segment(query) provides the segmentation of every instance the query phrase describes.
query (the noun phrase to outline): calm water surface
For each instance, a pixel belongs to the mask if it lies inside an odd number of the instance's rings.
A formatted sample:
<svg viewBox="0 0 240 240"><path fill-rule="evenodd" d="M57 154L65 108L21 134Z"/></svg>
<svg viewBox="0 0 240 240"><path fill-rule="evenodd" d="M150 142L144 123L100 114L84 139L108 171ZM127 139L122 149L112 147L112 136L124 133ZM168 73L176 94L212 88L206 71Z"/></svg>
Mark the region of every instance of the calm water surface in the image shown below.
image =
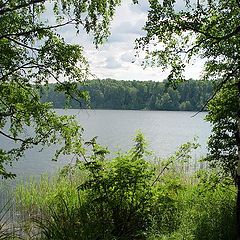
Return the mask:
<svg viewBox="0 0 240 240"><path fill-rule="evenodd" d="M206 149L207 139L210 134L211 129L210 124L204 121L205 113L199 113L197 116L193 117L194 112L179 112L157 111L134 111L112 110L55 110L59 114L75 115L84 128L84 137L86 141L97 135L99 143L106 146L111 150L116 151L120 149L123 150L127 150L132 147L132 142L137 130L141 130L144 134L149 144L149 148L159 157L165 157L174 153L178 146L188 141L192 141L194 137L198 136L198 140L202 147L197 151L195 152L193 157L197 158L201 155L205 155L207 151ZM50 160L56 147L52 147L39 152L38 147L27 151L24 158L13 166L11 170L21 177L32 175L37 176L46 172L51 173L55 172L58 168L71 161L71 157L63 157L57 162L53 162ZM9 143L2 140L1 144L9 145Z"/></svg>

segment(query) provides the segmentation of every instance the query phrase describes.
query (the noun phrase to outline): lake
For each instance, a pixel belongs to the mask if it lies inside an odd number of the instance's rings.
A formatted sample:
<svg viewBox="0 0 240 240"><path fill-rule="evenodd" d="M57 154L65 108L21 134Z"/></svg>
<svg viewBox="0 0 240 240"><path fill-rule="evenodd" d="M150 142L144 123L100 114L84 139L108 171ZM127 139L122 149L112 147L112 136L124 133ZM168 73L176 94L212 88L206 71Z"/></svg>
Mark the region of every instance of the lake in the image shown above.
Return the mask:
<svg viewBox="0 0 240 240"><path fill-rule="evenodd" d="M149 149L153 151L156 156L161 157L166 157L174 153L178 146L188 141L192 141L194 137L198 136L198 141L201 145L201 148L194 152L193 157L198 158L207 153L206 144L211 131L211 125L204 120L206 113L200 113L193 118L194 112L146 111L116 110L79 110L75 109L63 110L58 109L55 111L59 114L75 115L77 119L85 129L84 134L84 140L89 140L95 136L98 136L98 142L113 151L116 151L120 149L125 151L131 148L132 144L132 140L139 129L145 136L149 144ZM11 170L20 177L30 176L28 175L38 176L43 173L47 172L51 174L55 172L60 167L71 161L71 157L62 157L57 163L50 160L56 147L52 147L39 152L40 148L35 148L27 151L24 158L14 164ZM10 143L1 138L2 147Z"/></svg>

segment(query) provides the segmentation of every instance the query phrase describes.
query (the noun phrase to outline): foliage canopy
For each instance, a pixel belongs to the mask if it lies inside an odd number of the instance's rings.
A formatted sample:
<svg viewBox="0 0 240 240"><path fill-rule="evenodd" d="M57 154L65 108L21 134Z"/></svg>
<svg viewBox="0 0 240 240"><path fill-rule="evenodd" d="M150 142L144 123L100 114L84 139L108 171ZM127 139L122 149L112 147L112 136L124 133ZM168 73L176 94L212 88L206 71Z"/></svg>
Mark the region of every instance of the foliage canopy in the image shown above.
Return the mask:
<svg viewBox="0 0 240 240"><path fill-rule="evenodd" d="M177 3L175 0L171 1L163 0L164 1L153 0L148 2L150 3L150 9L148 15L148 19L144 28L147 32L145 37L138 39L136 47L146 50L147 54L146 62L155 65L159 65L165 67L171 67L171 71L169 76L169 80L174 80L183 79L183 72L186 64L197 56L206 59L205 68L205 77L219 78L228 80L239 76L239 54L240 44L239 40L240 28L239 18L240 14L240 4L238 0L220 0L214 1L210 0L198 1L193 1L183 0Z"/></svg>
<svg viewBox="0 0 240 240"><path fill-rule="evenodd" d="M238 120L237 113L240 108L240 98L238 90L236 85L236 81L232 81L225 84L225 85L208 104L208 109L209 111L206 118L212 125L212 132L208 142L209 152L207 158L211 165L223 168L223 173L230 174L236 181L236 174L238 155L237 132L238 134Z"/></svg>
<svg viewBox="0 0 240 240"><path fill-rule="evenodd" d="M23 155L25 150L37 144L47 145L58 142L62 143L62 147L57 153L57 155L82 150L80 141L82 130L72 117L63 116L59 117L50 109L50 105L45 103L41 103L38 92L38 88L44 84L46 85L51 81L56 81L55 90L64 92L67 96L75 99L86 98L86 94L76 90L77 82L82 82L89 75L88 63L83 54L83 48L78 45L67 44L58 32L59 28L70 24L75 26L77 32L84 31L93 35L93 40L96 45L102 43L109 33L109 24L115 11L115 7L120 4L119 0L80 1L74 0L67 1L63 0L9 0L5 1L1 0L0 5L0 106L0 132L2 136L17 143L17 147L6 149L0 149L0 175L4 177L13 177L15 175L6 171L6 165L11 164L13 160L18 160ZM26 133L29 126L33 131L34 135ZM52 15L51 19L46 21L46 16Z"/></svg>
<svg viewBox="0 0 240 240"><path fill-rule="evenodd" d="M136 48L145 50L147 54L146 60L146 64L161 66L164 68L170 67L171 69L168 79L171 81L184 79L184 70L187 64L196 58L203 58L205 62L203 78L217 80L218 85L212 96L213 99L217 93L215 101L211 103L209 107L211 112L208 118L214 125L213 133L210 140L209 147L212 156L209 159L216 157L215 162L219 160L219 164L227 168L232 167L232 172L236 170L235 166L237 166L240 186L240 110L239 102L240 84L240 43L239 39L240 31L240 4L239 0L216 0L192 1L184 0L179 2L163 0L164 1L153 0L148 2L150 3L150 9L148 13L148 19L145 26L146 36L137 40ZM235 84L235 90L229 86L225 88L225 85L231 84ZM235 100L231 106L229 104L233 95ZM223 88L222 92L218 94L218 91ZM235 121L235 125L233 128L233 121ZM225 113L220 117L221 112ZM233 151L236 156L233 158ZM228 92L228 96L223 91ZM231 146L234 149L230 150Z"/></svg>

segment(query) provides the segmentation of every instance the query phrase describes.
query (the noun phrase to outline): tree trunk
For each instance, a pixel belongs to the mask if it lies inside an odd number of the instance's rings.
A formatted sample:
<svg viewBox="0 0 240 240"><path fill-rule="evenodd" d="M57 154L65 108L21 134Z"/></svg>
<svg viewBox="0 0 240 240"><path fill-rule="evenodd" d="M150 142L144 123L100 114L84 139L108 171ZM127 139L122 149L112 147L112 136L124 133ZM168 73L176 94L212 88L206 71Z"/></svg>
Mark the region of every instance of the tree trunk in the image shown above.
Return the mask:
<svg viewBox="0 0 240 240"><path fill-rule="evenodd" d="M237 177L237 202L236 209L237 221L236 228L237 226L236 232L237 230L237 240L240 240L240 176L238 172Z"/></svg>
<svg viewBox="0 0 240 240"><path fill-rule="evenodd" d="M238 80L237 85L238 87L239 103L237 115L237 120L238 128L237 132L236 137L238 152L237 173L236 175L237 193L236 212L237 222L236 226L237 228L237 240L240 240L240 80Z"/></svg>

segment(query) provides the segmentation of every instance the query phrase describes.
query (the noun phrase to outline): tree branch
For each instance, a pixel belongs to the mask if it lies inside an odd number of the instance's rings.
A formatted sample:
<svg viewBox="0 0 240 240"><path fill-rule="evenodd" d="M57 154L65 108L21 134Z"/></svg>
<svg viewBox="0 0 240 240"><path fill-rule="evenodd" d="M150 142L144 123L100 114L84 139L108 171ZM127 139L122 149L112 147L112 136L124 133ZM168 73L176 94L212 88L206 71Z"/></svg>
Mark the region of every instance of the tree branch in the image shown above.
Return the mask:
<svg viewBox="0 0 240 240"><path fill-rule="evenodd" d="M236 2L239 8L240 8L240 1L238 0L236 0Z"/></svg>
<svg viewBox="0 0 240 240"><path fill-rule="evenodd" d="M51 26L41 27L37 27L39 28L32 29L28 31L25 31L17 33L12 33L4 34L0 36L0 39L12 37L14 37L27 36L31 34L31 33L35 33L40 31L45 30L55 29L69 24L74 24L72 23L76 20L74 19L68 21L67 22Z"/></svg>
<svg viewBox="0 0 240 240"><path fill-rule="evenodd" d="M0 15L3 15L9 12L15 11L25 7L27 7L34 4L41 3L45 2L47 0L31 0L31 1L23 3L19 5L17 5L11 8L10 7L3 9L0 10Z"/></svg>
<svg viewBox="0 0 240 240"><path fill-rule="evenodd" d="M17 142L17 141L22 143L22 146L26 144L38 145L40 143L45 139L43 138L49 137L49 135L50 135L53 130L54 132L54 128L52 128L44 134L40 135L42 136L37 140L33 138L36 138L36 135L35 137L31 137L24 139L16 137L11 136L0 130L0 134L16 142Z"/></svg>
<svg viewBox="0 0 240 240"><path fill-rule="evenodd" d="M184 154L183 152L182 154L177 157L177 158L172 160L167 163L159 173L155 179L152 183L151 186L152 186L157 182L158 182L160 178L165 171L166 170L167 170L170 165L174 163L173 162L178 160L181 159L182 156L183 158Z"/></svg>
<svg viewBox="0 0 240 240"><path fill-rule="evenodd" d="M193 52L195 48L196 49L200 47L202 43L204 43L206 39L203 40L196 44L192 46L192 47L185 50L180 50L176 52L176 54L183 53L184 54L188 54L192 52L192 50Z"/></svg>
<svg viewBox="0 0 240 240"><path fill-rule="evenodd" d="M16 142L17 141L19 141L23 143L26 143L30 141L30 139L33 139L31 138L25 139L25 140L21 138L14 137L7 134L0 130L0 134Z"/></svg>
<svg viewBox="0 0 240 240"><path fill-rule="evenodd" d="M3 74L0 78L0 81L3 80L7 77L11 75L15 72L22 69L23 68L30 64L32 64L32 62L27 62L29 63L26 63L14 69L9 71L9 72L4 75Z"/></svg>
<svg viewBox="0 0 240 240"><path fill-rule="evenodd" d="M0 112L0 121L1 119L2 118L9 117L13 115L13 113L9 111L7 112Z"/></svg>
<svg viewBox="0 0 240 240"><path fill-rule="evenodd" d="M40 50L39 48L32 47L25 44L14 39L10 37L4 37L6 38L11 41L12 41L21 46L25 48L27 48L31 50L37 51L41 51Z"/></svg>
<svg viewBox="0 0 240 240"><path fill-rule="evenodd" d="M199 111L192 116L190 117L194 117L204 110L207 106L208 104L216 95L221 89L224 85L236 72L239 68L240 67L236 67L235 70L228 74L225 79L220 82L217 87L213 94L211 96L205 103Z"/></svg>
<svg viewBox="0 0 240 240"><path fill-rule="evenodd" d="M210 34L206 31L202 31L198 28L196 28L190 25L186 25L185 28L185 30L192 30L194 32L202 34L208 38L216 40L218 42L224 40L225 40L234 36L235 35L239 34L240 32L240 25L238 26L231 32L230 33L220 37L218 36L214 36ZM187 24L189 24L188 22ZM191 22L190 24L192 24Z"/></svg>
<svg viewBox="0 0 240 240"><path fill-rule="evenodd" d="M1 6L0 4L0 9L4 9L2 8L7 5L10 0L6 0L5 2L2 2Z"/></svg>
<svg viewBox="0 0 240 240"><path fill-rule="evenodd" d="M74 97L68 89L66 85L67 84L62 83L64 82L59 81L59 80L52 72L47 69L45 69L58 83L65 87L66 87L66 91L69 96L74 100L78 102L80 105L80 107L82 103L81 102L78 98Z"/></svg>

